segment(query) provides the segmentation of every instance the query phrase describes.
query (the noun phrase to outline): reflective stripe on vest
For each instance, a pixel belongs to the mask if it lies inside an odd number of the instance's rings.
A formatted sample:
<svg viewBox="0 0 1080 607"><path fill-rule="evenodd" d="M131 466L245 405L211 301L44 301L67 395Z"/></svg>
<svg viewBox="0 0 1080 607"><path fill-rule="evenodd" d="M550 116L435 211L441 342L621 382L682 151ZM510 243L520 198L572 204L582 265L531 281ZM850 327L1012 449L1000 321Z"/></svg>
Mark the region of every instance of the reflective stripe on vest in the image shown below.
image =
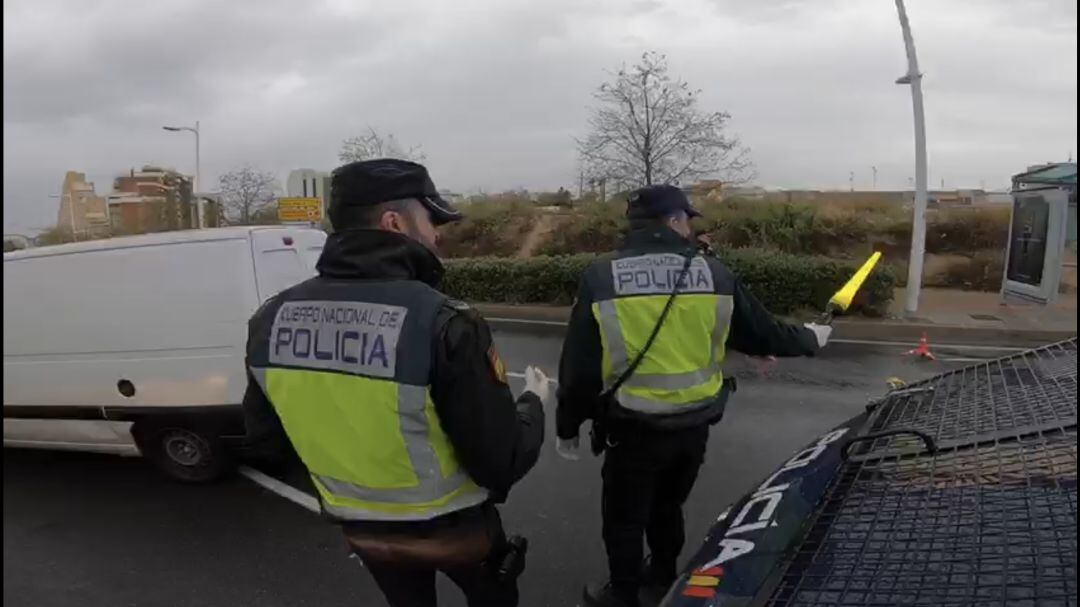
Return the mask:
<svg viewBox="0 0 1080 607"><path fill-rule="evenodd" d="M616 398L624 408L643 413L660 415L679 413L710 405L723 384L721 365L725 356L725 347L734 302L730 295L693 293L678 296L672 310L638 370L620 388ZM611 386L636 355L637 349L644 346L669 295L619 297L594 303L593 311L600 328L604 353L604 384ZM686 360L706 358L699 366L686 371ZM704 323L709 325L708 336L701 336L694 331Z"/></svg>
<svg viewBox="0 0 1080 607"><path fill-rule="evenodd" d="M326 511L338 518L348 520L424 520L485 502L487 494L460 469L435 414L426 388L381 380L315 371L271 368L252 372L272 402L296 450L307 467ZM352 402L341 403L341 396ZM391 395L390 403L383 396Z"/></svg>
<svg viewBox="0 0 1080 607"><path fill-rule="evenodd" d="M329 301L317 298L284 302L276 314L263 358L255 357L250 370L276 411L289 438L311 476L325 513L341 520L425 520L486 502L489 493L475 484L461 467L440 423L425 382L430 375L430 352L435 317L444 300L436 291L400 283L388 283L375 294L370 286L358 285L351 294L357 300ZM363 303L367 296L376 301Z"/></svg>

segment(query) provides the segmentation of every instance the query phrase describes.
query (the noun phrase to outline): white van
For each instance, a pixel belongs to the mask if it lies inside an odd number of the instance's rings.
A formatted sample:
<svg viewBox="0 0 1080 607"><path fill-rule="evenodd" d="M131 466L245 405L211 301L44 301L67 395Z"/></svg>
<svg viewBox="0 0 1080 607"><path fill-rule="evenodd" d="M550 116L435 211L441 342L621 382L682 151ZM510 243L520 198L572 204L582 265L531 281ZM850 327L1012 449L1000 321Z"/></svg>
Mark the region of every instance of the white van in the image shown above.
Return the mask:
<svg viewBox="0 0 1080 607"><path fill-rule="evenodd" d="M3 384L4 446L64 449L146 455L170 476L189 481L210 480L226 469L230 459L222 437L243 435L241 404L246 385L245 346L248 320L260 303L282 290L312 276L327 235L318 229L290 227L236 227L207 230L170 232L16 251L3 255L4 361Z"/></svg>

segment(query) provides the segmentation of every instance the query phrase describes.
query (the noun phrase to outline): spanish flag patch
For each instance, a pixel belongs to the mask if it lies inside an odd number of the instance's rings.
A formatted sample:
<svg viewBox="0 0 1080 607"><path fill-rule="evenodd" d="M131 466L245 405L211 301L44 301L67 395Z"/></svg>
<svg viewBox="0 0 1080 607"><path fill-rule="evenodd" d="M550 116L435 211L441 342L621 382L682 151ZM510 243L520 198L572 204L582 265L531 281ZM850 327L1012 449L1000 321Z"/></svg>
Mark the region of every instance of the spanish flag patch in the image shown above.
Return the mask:
<svg viewBox="0 0 1080 607"><path fill-rule="evenodd" d="M682 591L682 595L686 597L708 599L715 597L717 593L717 589L724 574L724 570L720 565L706 569L700 569L692 572Z"/></svg>
<svg viewBox="0 0 1080 607"><path fill-rule="evenodd" d="M499 383L508 384L507 376L507 372L504 364L500 357L494 343L488 348L488 356L491 368L495 378Z"/></svg>

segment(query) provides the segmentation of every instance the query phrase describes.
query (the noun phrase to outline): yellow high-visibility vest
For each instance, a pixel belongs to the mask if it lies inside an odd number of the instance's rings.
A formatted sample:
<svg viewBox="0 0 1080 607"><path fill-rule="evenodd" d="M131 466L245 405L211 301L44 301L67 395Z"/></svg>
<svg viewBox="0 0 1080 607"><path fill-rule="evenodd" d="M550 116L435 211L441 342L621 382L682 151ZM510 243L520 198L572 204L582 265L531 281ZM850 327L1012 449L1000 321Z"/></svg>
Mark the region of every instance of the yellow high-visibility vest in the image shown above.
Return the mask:
<svg viewBox="0 0 1080 607"><path fill-rule="evenodd" d="M338 520L425 520L483 503L489 493L474 482L462 468L434 410L429 385L436 316L446 297L420 282L396 281L327 286L316 279L286 292L284 297L259 311L251 326L270 327L249 345L249 367L275 409L290 440L311 475L325 513Z"/></svg>
<svg viewBox="0 0 1080 607"><path fill-rule="evenodd" d="M697 256L692 260L673 305L656 338L635 372L619 389L616 399L624 409L649 415L666 415L686 412L712 404L724 383L722 366L733 307L730 285L720 285L705 257ZM604 261L586 275L594 298L592 312L599 326L603 353L602 369L605 387L610 387L644 347L666 304L684 265L685 256L674 253L656 253L641 255L625 253Z"/></svg>

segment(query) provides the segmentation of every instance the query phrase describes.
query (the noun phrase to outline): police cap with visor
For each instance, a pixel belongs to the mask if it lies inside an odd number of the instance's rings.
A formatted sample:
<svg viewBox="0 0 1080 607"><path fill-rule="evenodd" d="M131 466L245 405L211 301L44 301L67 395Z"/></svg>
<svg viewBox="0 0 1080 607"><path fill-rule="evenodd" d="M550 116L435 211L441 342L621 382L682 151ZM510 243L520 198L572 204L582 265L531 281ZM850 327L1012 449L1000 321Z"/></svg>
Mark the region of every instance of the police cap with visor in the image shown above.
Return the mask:
<svg viewBox="0 0 1080 607"><path fill-rule="evenodd" d="M636 190L629 195L626 215L628 219L632 220L665 218L681 211L686 213L689 218L700 217L700 212L695 209L686 195L679 187L671 185L652 185Z"/></svg>
<svg viewBox="0 0 1080 607"><path fill-rule="evenodd" d="M441 225L462 219L462 214L440 196L425 167L417 163L396 159L377 159L354 162L339 167L332 172L328 215L335 229L346 229L355 224L363 211L370 207L387 202L406 199L416 199L429 211L433 223Z"/></svg>

